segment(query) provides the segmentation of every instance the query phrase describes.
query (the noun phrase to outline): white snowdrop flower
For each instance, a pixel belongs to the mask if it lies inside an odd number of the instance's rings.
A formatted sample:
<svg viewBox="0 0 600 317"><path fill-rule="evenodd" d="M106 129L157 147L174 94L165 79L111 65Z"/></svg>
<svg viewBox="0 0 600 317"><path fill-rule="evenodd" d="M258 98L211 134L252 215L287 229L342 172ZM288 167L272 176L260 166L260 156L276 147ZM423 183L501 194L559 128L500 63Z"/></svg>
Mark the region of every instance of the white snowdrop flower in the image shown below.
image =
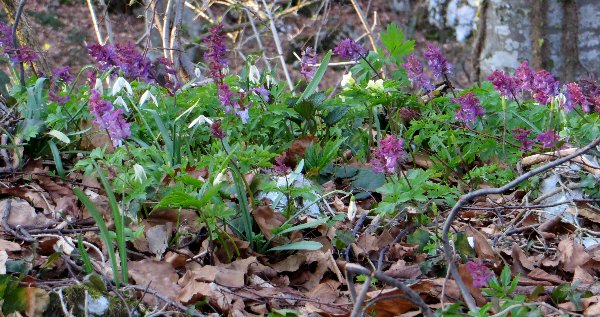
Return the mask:
<svg viewBox="0 0 600 317"><path fill-rule="evenodd" d="M201 115L192 121L188 127L188 128L192 128L197 125L206 123L210 126L212 126L213 122L214 121L208 118L203 115Z"/></svg>
<svg viewBox="0 0 600 317"><path fill-rule="evenodd" d="M352 76L352 74L353 73L349 72L348 73L342 76L341 85L341 86L345 88L349 86L353 85L356 83Z"/></svg>
<svg viewBox="0 0 600 317"><path fill-rule="evenodd" d="M145 181L147 177L144 167L139 164L136 163L133 167L134 171L134 179L140 182L141 183L143 183L144 179Z"/></svg>
<svg viewBox="0 0 600 317"><path fill-rule="evenodd" d="M97 91L102 95L103 93L103 86L102 81L98 78L96 78L95 85L94 84L94 89Z"/></svg>
<svg viewBox="0 0 600 317"><path fill-rule="evenodd" d="M113 104L116 105L118 105L122 107L127 111L125 112L129 112L129 109L124 99L120 96L119 96L114 100Z"/></svg>
<svg viewBox="0 0 600 317"><path fill-rule="evenodd" d="M150 98L158 108L158 103L156 97L148 90L147 89L141 97L139 103L139 107L141 108L146 101Z"/></svg>
<svg viewBox="0 0 600 317"><path fill-rule="evenodd" d="M367 89L368 89L375 92L380 92L380 93L384 92L383 80L381 79L375 80L377 81L369 80L369 81L367 85Z"/></svg>
<svg viewBox="0 0 600 317"><path fill-rule="evenodd" d="M127 80L122 77L118 77L115 82L112 88L111 95L111 96L115 96L118 92L119 93L124 87L126 91L130 96L134 94L133 93L131 86Z"/></svg>
<svg viewBox="0 0 600 317"><path fill-rule="evenodd" d="M249 70L249 81L254 84L258 84L259 82L260 77L260 73L258 69L255 65L250 65Z"/></svg>
<svg viewBox="0 0 600 317"><path fill-rule="evenodd" d="M225 177L225 175L226 169L225 169L218 174L213 181L213 186L217 186L218 184L222 183Z"/></svg>
<svg viewBox="0 0 600 317"><path fill-rule="evenodd" d="M357 210L357 207L354 196L352 196L348 207L347 215L349 220L351 221L355 219Z"/></svg>

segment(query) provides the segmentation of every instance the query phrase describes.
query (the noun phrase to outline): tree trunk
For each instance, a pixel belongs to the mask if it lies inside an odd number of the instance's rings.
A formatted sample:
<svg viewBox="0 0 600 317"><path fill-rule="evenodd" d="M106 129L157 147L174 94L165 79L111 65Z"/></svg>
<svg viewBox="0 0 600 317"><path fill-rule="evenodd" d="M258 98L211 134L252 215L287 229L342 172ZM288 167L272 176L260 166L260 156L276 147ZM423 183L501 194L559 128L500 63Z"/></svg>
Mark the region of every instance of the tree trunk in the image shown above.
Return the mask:
<svg viewBox="0 0 600 317"><path fill-rule="evenodd" d="M495 69L514 69L524 60L528 60L533 68L544 68L550 71L563 82L571 81L583 77L600 75L600 41L597 36L600 32L600 21L596 13L600 11L600 1L594 0L534 0L530 1L514 0L484 0L480 11L479 40L475 42L474 57L474 74L479 80L483 80Z"/></svg>

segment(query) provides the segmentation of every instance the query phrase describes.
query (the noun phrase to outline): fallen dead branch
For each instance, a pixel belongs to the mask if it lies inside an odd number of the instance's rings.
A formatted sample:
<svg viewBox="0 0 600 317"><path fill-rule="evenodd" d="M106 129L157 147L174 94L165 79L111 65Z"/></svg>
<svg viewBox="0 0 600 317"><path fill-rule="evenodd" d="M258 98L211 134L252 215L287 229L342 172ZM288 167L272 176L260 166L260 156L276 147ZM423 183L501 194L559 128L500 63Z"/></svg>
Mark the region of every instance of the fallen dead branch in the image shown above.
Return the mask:
<svg viewBox="0 0 600 317"><path fill-rule="evenodd" d="M454 253L448 237L450 228L460 209L468 202L480 196L503 193L509 190L519 184L536 175L555 167L583 154L600 144L600 137L583 148L561 158L541 166L522 175L505 185L498 188L486 188L470 192L460 197L456 204L451 210L444 224L442 234L442 239L444 252L448 267L467 305L470 310L477 310L477 306L473 298L461 277L458 271L455 261Z"/></svg>

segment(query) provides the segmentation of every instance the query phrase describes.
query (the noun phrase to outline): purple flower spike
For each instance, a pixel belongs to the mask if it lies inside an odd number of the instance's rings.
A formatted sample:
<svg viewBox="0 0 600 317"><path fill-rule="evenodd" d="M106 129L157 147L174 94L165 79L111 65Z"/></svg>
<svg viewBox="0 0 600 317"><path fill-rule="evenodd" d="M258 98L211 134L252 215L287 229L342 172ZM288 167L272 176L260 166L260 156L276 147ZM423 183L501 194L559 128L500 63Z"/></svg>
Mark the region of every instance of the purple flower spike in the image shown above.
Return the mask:
<svg viewBox="0 0 600 317"><path fill-rule="evenodd" d="M60 93L59 88L55 83L51 83L50 90L49 88L48 95L48 99L53 102L57 104L63 105L67 103L70 99L70 95L61 96Z"/></svg>
<svg viewBox="0 0 600 317"><path fill-rule="evenodd" d="M224 77L225 77L222 69L227 66L227 61L226 57L227 53L227 48L224 43L225 37L222 33L223 25L221 24L217 24L212 26L209 31L210 35L205 38L204 42L208 47L208 51L204 55L204 57L207 61L209 65L209 72L211 77L217 82L221 82Z"/></svg>
<svg viewBox="0 0 600 317"><path fill-rule="evenodd" d="M333 53L345 59L356 61L367 56L368 50L364 47L353 40L349 38L344 39L333 49Z"/></svg>
<svg viewBox="0 0 600 317"><path fill-rule="evenodd" d="M503 96L507 98L511 98L511 97L515 96L519 86L518 80L512 77L505 72L500 70L496 70L490 74L487 79L491 82L496 90Z"/></svg>
<svg viewBox="0 0 600 317"><path fill-rule="evenodd" d="M552 98L558 95L559 91L559 86L560 84L554 77L551 73L545 70L538 70L535 74L532 84L531 91L535 100L540 103L544 105L550 103Z"/></svg>
<svg viewBox="0 0 600 317"><path fill-rule="evenodd" d="M452 98L451 101L462 106L457 112L455 118L456 120L464 123L469 126L476 121L477 117L483 116L485 113L485 109L480 106L480 102L471 91L457 98Z"/></svg>
<svg viewBox="0 0 600 317"><path fill-rule="evenodd" d="M301 54L301 73L304 77L308 79L312 79L316 70L315 63L316 65L318 61L316 51L311 47L307 47Z"/></svg>
<svg viewBox="0 0 600 317"><path fill-rule="evenodd" d="M12 27L8 25L3 22L0 22L0 44L5 50L8 48L13 48L14 46L12 31Z"/></svg>
<svg viewBox="0 0 600 317"><path fill-rule="evenodd" d="M546 131L537 135L537 140L542 143L542 148L548 149L549 148L554 148L559 140L560 138L558 134L552 129L550 129Z"/></svg>
<svg viewBox="0 0 600 317"><path fill-rule="evenodd" d="M104 100L98 91L94 90L91 90L91 94L88 105L90 113L94 116L93 122L98 125L102 129L106 129L115 147L119 145L121 140L131 135L130 126L125 120L121 109L115 109L111 102Z"/></svg>
<svg viewBox="0 0 600 317"><path fill-rule="evenodd" d="M377 173L394 173L399 162L407 155L403 148L404 144L403 140L392 135L388 135L387 137L380 141L378 147L374 149L371 161L372 170Z"/></svg>
<svg viewBox="0 0 600 317"><path fill-rule="evenodd" d="M28 46L24 46L16 50L13 49L9 54L11 56L10 60L14 63L29 63L33 62L38 59L38 54L30 48Z"/></svg>
<svg viewBox="0 0 600 317"><path fill-rule="evenodd" d="M520 65L516 70L515 73L515 77L517 78L518 82L523 90L530 91L531 91L534 79L534 71L529 68L528 61L523 61Z"/></svg>
<svg viewBox="0 0 600 317"><path fill-rule="evenodd" d="M269 102L270 96L270 91L262 86L255 88L252 90L266 102Z"/></svg>
<svg viewBox="0 0 600 317"><path fill-rule="evenodd" d="M219 139L223 139L226 135L227 137L227 133L223 131L221 125L221 121L215 121L210 127L210 134L214 137Z"/></svg>
<svg viewBox="0 0 600 317"><path fill-rule="evenodd" d="M570 112L574 109L576 105L581 105L583 109L589 109L589 105L584 95L581 87L575 83L569 83L563 86L565 97L565 102L561 104L561 105L566 112Z"/></svg>
<svg viewBox="0 0 600 317"><path fill-rule="evenodd" d="M59 69L53 71L53 75L58 79L66 83L71 84L74 79L74 75L69 71L71 71L71 67L70 66L66 66Z"/></svg>
<svg viewBox="0 0 600 317"><path fill-rule="evenodd" d="M520 142L521 144L520 150L525 151L530 151L534 143L534 141L528 138L531 133L531 130L527 129L519 128L517 128L513 130L513 136L516 140Z"/></svg>
<svg viewBox="0 0 600 317"><path fill-rule="evenodd" d="M423 70L423 67L420 61L416 58L414 54L410 54L407 58L406 62L401 66L406 69L408 78L411 82L413 88L419 89L432 90L432 85L430 84L430 80Z"/></svg>
<svg viewBox="0 0 600 317"><path fill-rule="evenodd" d="M452 69L452 65L448 62L446 58L442 53L440 48L428 42L424 55L428 61L428 64L432 71L434 79L437 80L445 76L450 74Z"/></svg>
<svg viewBox="0 0 600 317"><path fill-rule="evenodd" d="M477 261L468 261L466 264L467 271L469 272L473 280L473 287L484 287L487 283L494 275L487 266L479 260Z"/></svg>

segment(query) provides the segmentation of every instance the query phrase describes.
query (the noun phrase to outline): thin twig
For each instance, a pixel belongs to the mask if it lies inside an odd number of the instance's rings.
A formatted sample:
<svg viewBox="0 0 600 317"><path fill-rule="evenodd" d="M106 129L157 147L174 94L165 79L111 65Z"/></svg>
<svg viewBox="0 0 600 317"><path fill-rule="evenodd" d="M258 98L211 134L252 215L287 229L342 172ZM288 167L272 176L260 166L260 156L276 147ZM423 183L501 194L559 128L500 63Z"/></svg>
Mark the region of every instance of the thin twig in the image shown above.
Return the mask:
<svg viewBox="0 0 600 317"><path fill-rule="evenodd" d="M94 8L92 2L92 0L87 0L88 7L90 12L90 15L98 43L101 44L105 44L102 36L98 22Z"/></svg>
<svg viewBox="0 0 600 317"><path fill-rule="evenodd" d="M188 311L188 307L187 307L168 298L157 291L151 288L135 285L127 285L125 288L133 289L141 291L152 295L158 299L172 306L177 308L181 311L185 312L190 315L193 316L205 317L205 315L197 312L193 312Z"/></svg>
<svg viewBox="0 0 600 317"><path fill-rule="evenodd" d="M283 51L281 43L275 24L271 10L267 4L265 0L261 0L265 9L265 13L266 13L269 20L270 27L276 47L278 56L280 60L281 66L287 81L289 88L292 93L294 92L294 85L289 74L285 60L283 55Z"/></svg>
<svg viewBox="0 0 600 317"><path fill-rule="evenodd" d="M442 239L445 256L452 275L467 305L470 310L476 310L477 306L474 300L463 281L459 273L455 262L452 248L448 237L449 231L453 221L457 217L458 213L464 204L480 196L494 194L500 194L505 192L532 177L547 170L557 166L585 153L600 144L600 137L595 140L580 150L562 158L554 161L530 171L520 176L502 187L496 188L489 188L473 191L462 196L450 212L444 224L442 234Z"/></svg>
<svg viewBox="0 0 600 317"><path fill-rule="evenodd" d="M409 300L420 308L424 316L429 317L433 317L434 313L415 291L398 280L391 277L387 275L382 272L376 271L372 271L368 269L357 264L351 263L346 264L346 269L347 273L358 274L362 274L374 277L380 281L384 282L393 286L403 291L407 298Z"/></svg>
<svg viewBox="0 0 600 317"><path fill-rule="evenodd" d="M373 51L376 51L377 49L375 42L373 38L372 33L368 25L364 15L362 11L355 0L351 0L351 2L355 10L356 11L362 25L365 30L371 44Z"/></svg>

